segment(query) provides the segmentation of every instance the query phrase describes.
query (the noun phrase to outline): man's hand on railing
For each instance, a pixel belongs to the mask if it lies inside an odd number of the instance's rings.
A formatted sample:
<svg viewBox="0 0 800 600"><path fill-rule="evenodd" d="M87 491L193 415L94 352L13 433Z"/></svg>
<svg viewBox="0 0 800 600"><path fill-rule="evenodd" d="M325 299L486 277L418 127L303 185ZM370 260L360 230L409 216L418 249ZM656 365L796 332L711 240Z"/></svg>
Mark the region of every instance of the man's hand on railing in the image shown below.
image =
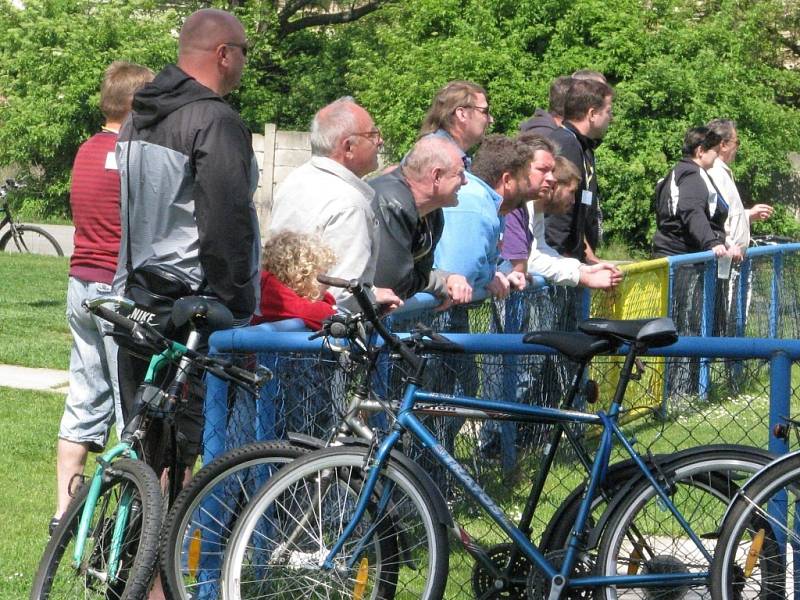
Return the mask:
<svg viewBox="0 0 800 600"><path fill-rule="evenodd" d="M719 258L723 256L728 256L728 249L725 244L718 244L710 249L713 253L715 257Z"/></svg>
<svg viewBox="0 0 800 600"><path fill-rule="evenodd" d="M502 272L496 272L493 279L486 287L487 291L493 296L499 299L505 299L510 293L510 283L507 277Z"/></svg>
<svg viewBox="0 0 800 600"><path fill-rule="evenodd" d="M527 285L527 278L524 272L517 271L512 271L506 275L512 290L523 290Z"/></svg>
<svg viewBox="0 0 800 600"><path fill-rule="evenodd" d="M396 295L390 288L373 287L373 292L375 297L376 303L381 306L381 311L383 314L387 314L393 311L403 305L403 300Z"/></svg>
<svg viewBox="0 0 800 600"><path fill-rule="evenodd" d="M728 254L733 262L737 263L741 262L744 258L744 253L740 247L736 243L731 243L728 248Z"/></svg>
<svg viewBox="0 0 800 600"><path fill-rule="evenodd" d="M446 284L447 288L449 305L465 304L471 302L473 293L473 289L463 275L453 273L447 277Z"/></svg>
<svg viewBox="0 0 800 600"><path fill-rule="evenodd" d="M593 289L609 289L617 286L623 280L624 276L623 272L616 266L610 263L602 262L590 265L581 265L579 269L580 274L578 283L582 286Z"/></svg>

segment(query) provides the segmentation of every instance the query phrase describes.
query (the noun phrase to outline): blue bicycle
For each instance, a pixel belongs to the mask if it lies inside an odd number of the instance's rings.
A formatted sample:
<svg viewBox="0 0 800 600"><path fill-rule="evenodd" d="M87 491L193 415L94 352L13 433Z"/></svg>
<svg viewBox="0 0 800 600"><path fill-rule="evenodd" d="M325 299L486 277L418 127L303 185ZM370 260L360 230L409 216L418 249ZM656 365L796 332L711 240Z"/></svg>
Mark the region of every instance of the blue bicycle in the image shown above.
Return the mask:
<svg viewBox="0 0 800 600"><path fill-rule="evenodd" d="M536 333L526 335L525 342L548 345L579 361L628 345L618 387L608 411L595 414L429 392L420 388L428 352L459 351L459 347L438 335L429 343L409 345L386 331L358 284L325 278L324 283L349 288L390 350L410 368L403 398L388 411L390 429L368 441L318 450L286 466L252 497L231 534L222 569L223 597L229 600L264 598L442 598L449 575L449 531L475 559L483 573L473 588L476 598L547 598L632 597L672 599L705 594L714 541L707 534L715 531L728 502L746 476L765 464L764 456L752 457L734 447L706 446L662 468L649 457L641 457L618 425L627 384L641 367L638 356L648 349L672 344L678 337L669 318L632 321L588 320L581 325L582 333ZM600 438L577 509L569 522L566 546L544 552L505 513L413 412L417 403L431 403L441 410L469 410L472 417L557 424L566 431L575 426L596 428ZM451 511L427 473L396 449L408 434L420 442L503 531L510 543L486 550L452 518ZM612 499L599 521L594 521L599 498L603 497L611 452L616 441L630 456L636 472ZM400 530L410 542L401 548L387 542Z"/></svg>

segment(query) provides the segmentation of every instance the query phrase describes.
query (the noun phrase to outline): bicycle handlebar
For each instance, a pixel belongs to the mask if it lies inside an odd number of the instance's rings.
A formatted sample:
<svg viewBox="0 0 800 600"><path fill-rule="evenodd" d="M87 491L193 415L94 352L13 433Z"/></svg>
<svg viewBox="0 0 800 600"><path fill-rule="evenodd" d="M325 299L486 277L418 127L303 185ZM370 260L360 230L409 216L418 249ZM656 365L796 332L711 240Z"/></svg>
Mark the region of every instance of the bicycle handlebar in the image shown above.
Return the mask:
<svg viewBox="0 0 800 600"><path fill-rule="evenodd" d="M108 308L104 304L117 301L117 298L107 298L88 300L83 301L84 308L115 325L132 336L134 342L160 350L164 350L172 346L172 342L147 323L139 323ZM255 395L256 389L271 379L273 372L259 364L254 372L243 369L235 365L230 361L209 356L186 347L181 353L208 371L221 378L249 388ZM128 299L122 298L122 304L130 303Z"/></svg>
<svg viewBox="0 0 800 600"><path fill-rule="evenodd" d="M362 285L356 280L346 280L322 275L318 275L316 280L325 285L342 288L352 293L363 312L364 317L370 322L381 337L389 346L391 350L400 354L403 359L416 369L420 363L420 358L402 341L386 329L369 296ZM419 342L423 348L430 351L449 352L463 352L462 348L445 337L435 332L431 328L418 325L417 329L420 335L414 339L414 343ZM346 331L346 326L342 324L342 333ZM425 340L421 336L426 336L431 339ZM331 326L331 334L333 334L333 326ZM319 337L316 333L313 337Z"/></svg>

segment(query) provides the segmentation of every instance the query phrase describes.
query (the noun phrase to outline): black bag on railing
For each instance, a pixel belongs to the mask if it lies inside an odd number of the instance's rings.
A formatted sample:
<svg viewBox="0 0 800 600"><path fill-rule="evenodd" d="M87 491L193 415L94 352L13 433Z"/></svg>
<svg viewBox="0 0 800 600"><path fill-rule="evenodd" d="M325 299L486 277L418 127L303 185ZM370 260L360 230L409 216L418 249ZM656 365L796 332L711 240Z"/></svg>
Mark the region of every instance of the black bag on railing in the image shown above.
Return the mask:
<svg viewBox="0 0 800 600"><path fill-rule="evenodd" d="M183 297L192 295L196 292L184 274L167 266L159 265L146 265L135 269L131 271L126 281L124 296L134 301L136 306L128 317L136 322L147 323L155 327L159 332L168 337L174 337L176 333L170 321L171 312L175 301ZM142 350L127 335L114 335L120 345L133 349ZM120 333L116 328L114 333Z"/></svg>

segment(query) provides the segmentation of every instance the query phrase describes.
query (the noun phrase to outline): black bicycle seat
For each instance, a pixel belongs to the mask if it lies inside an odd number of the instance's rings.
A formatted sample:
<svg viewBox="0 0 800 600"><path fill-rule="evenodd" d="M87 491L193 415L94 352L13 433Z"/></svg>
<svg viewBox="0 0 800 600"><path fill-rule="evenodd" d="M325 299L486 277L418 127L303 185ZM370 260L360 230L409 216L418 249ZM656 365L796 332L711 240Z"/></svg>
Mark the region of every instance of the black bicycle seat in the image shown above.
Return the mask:
<svg viewBox="0 0 800 600"><path fill-rule="evenodd" d="M583 361L591 358L596 355L611 352L620 344L616 341L607 337L600 337L577 332L536 331L525 334L522 341L527 344L537 344L553 348L568 357L576 361Z"/></svg>
<svg viewBox="0 0 800 600"><path fill-rule="evenodd" d="M233 316L229 309L219 302L210 298L198 296L188 296L180 299L174 303L170 318L175 327L179 328L191 321L195 327L201 326L205 329L212 331L231 328L233 324Z"/></svg>
<svg viewBox="0 0 800 600"><path fill-rule="evenodd" d="M629 320L616 320L592 318L579 323L578 328L585 333L596 336L617 338L629 342L636 342L650 348L655 348L670 345L677 341L678 335L674 323L669 317Z"/></svg>

